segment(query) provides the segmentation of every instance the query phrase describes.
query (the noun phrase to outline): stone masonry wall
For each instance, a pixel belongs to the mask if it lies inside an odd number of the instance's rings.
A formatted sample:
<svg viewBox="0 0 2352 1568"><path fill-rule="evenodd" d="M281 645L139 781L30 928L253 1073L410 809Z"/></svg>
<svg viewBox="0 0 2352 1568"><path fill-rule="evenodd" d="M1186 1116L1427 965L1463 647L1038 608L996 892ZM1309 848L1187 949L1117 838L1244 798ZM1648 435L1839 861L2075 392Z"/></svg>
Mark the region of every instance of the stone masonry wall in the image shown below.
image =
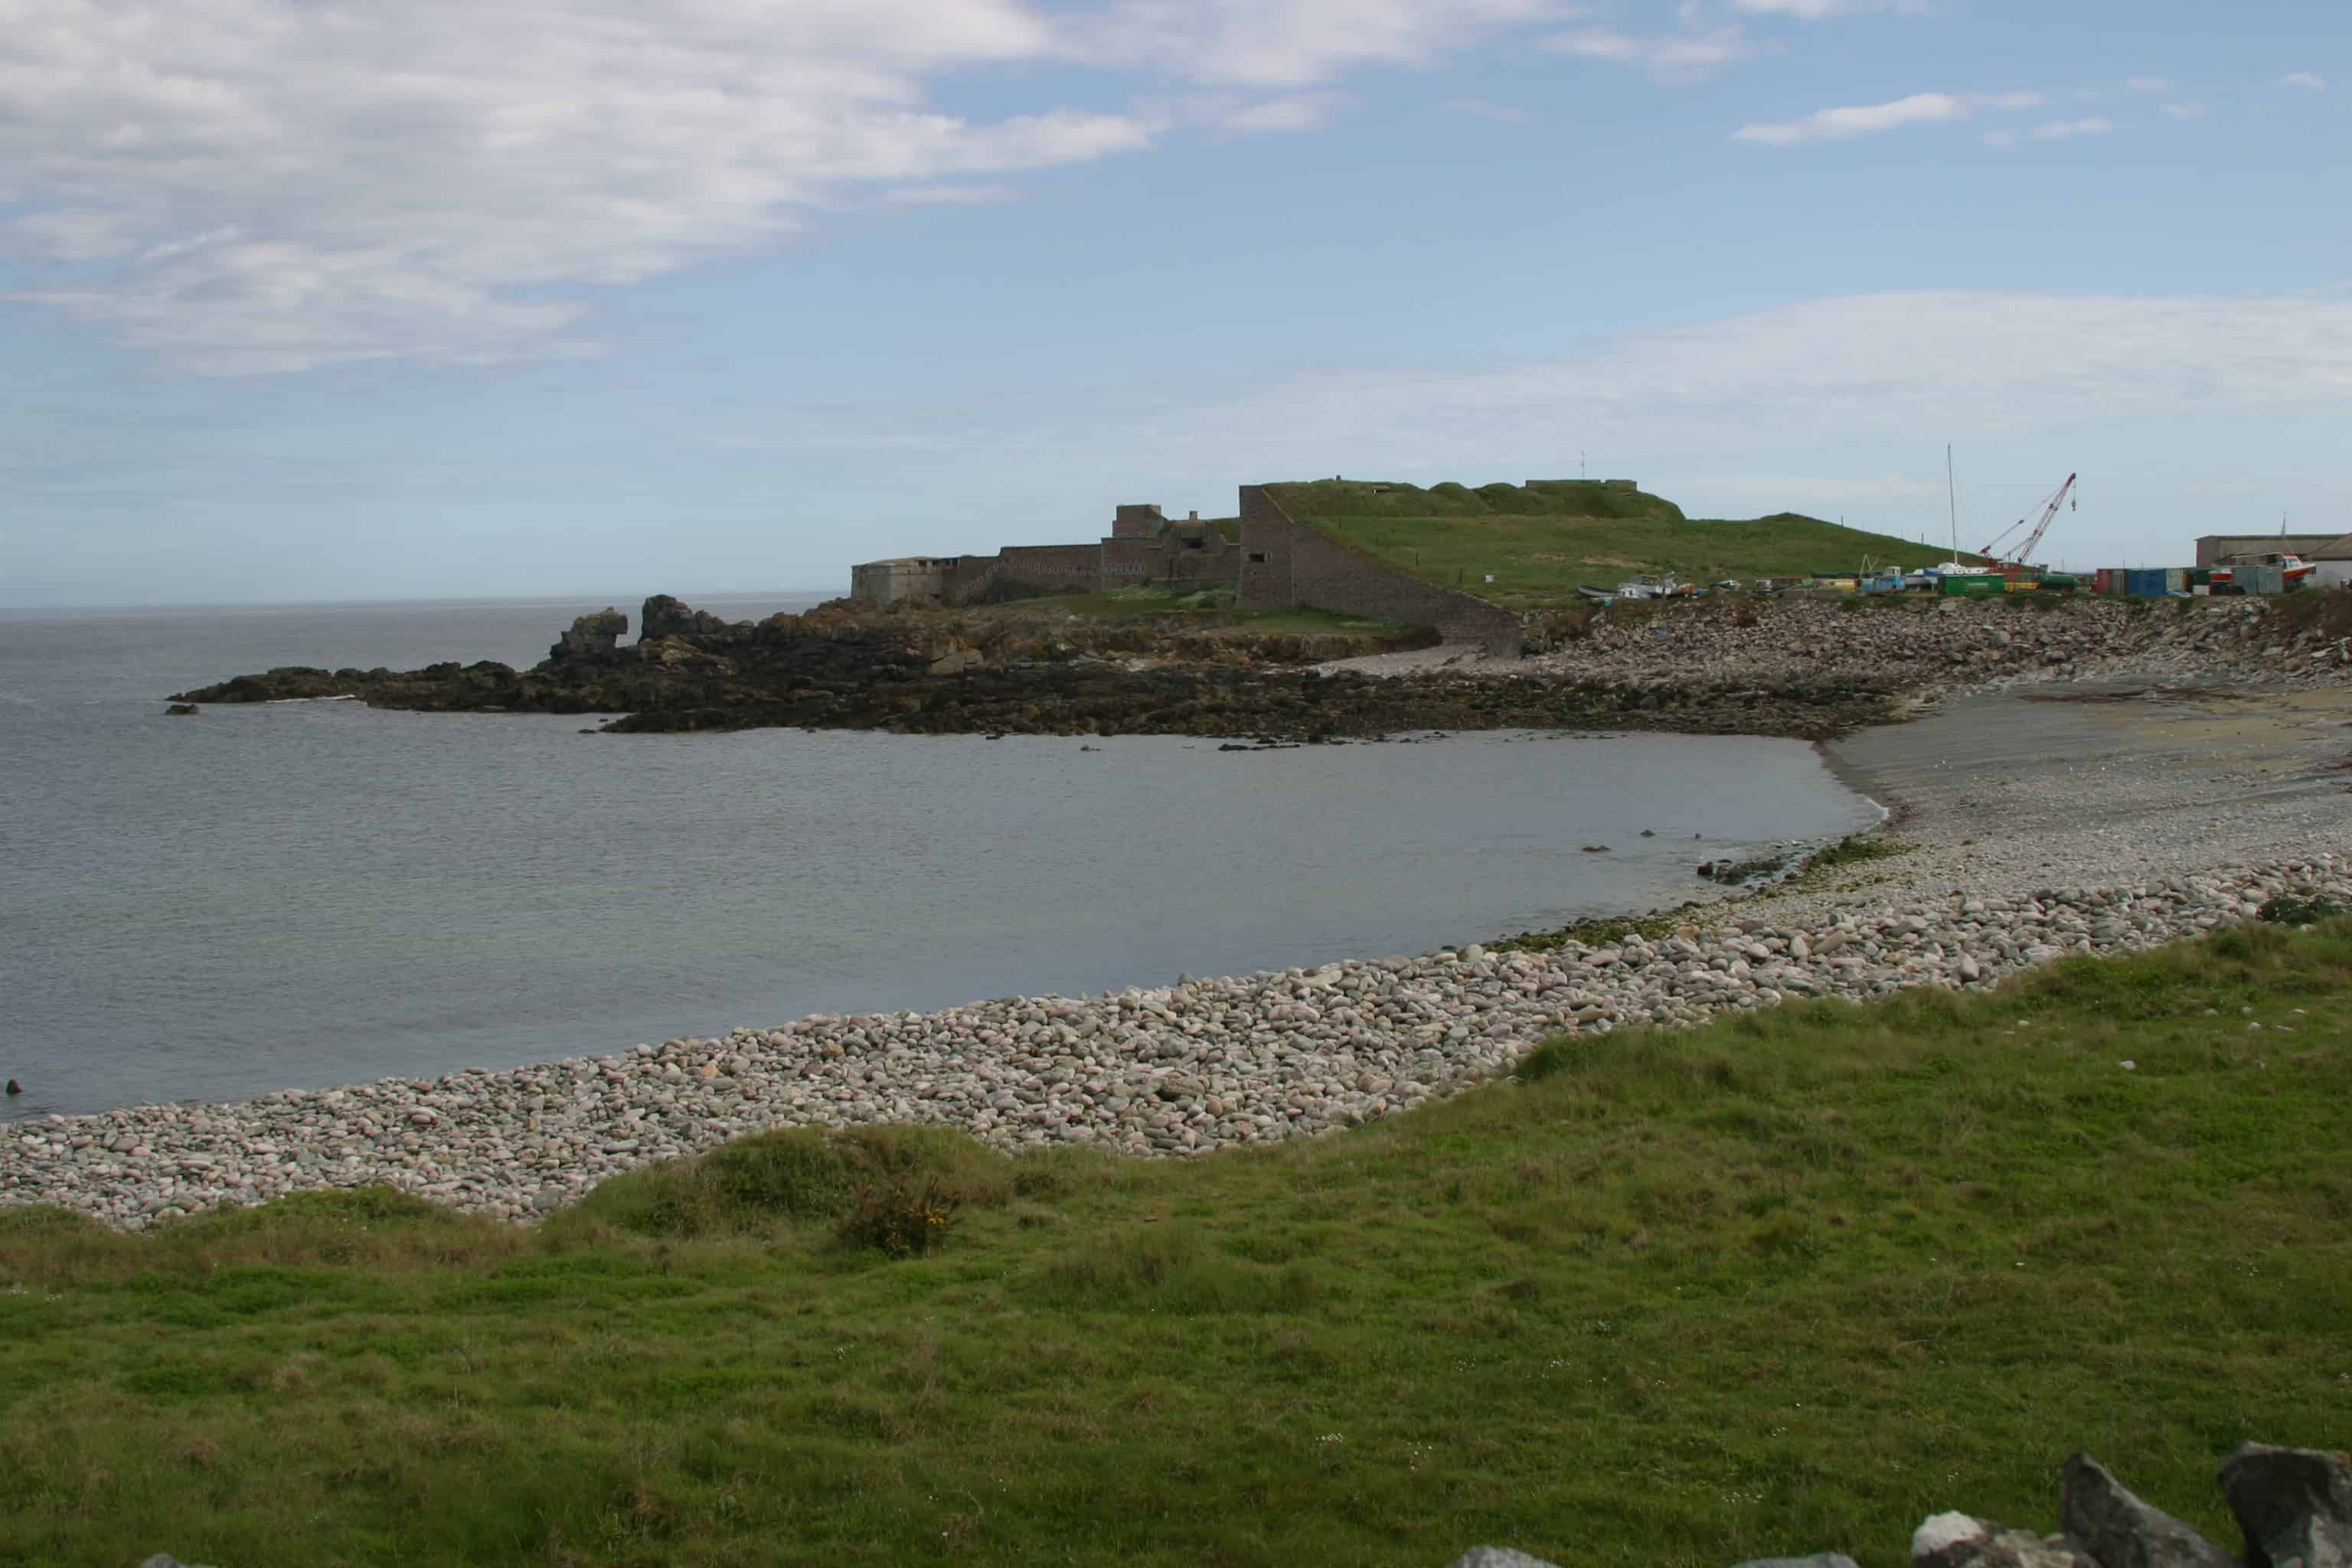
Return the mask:
<svg viewBox="0 0 2352 1568"><path fill-rule="evenodd" d="M1423 582L1315 529L1292 521L1262 486L1241 487L1242 552L1240 602L1245 605L1298 605L1436 628L1446 641L1475 643L1495 654L1520 652L1524 634L1517 614L1471 595Z"/></svg>
<svg viewBox="0 0 2352 1568"><path fill-rule="evenodd" d="M1080 545L1006 546L999 552L996 565L1000 578L1026 586L1059 591L1093 591L1102 586L1103 548L1098 542Z"/></svg>

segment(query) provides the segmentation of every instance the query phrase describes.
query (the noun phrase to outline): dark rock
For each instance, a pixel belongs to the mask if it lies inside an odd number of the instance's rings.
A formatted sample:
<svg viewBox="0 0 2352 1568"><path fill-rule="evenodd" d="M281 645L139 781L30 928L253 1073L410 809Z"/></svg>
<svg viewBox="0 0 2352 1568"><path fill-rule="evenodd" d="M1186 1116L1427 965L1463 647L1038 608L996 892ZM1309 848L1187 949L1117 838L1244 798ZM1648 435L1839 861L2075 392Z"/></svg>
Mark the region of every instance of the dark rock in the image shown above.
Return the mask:
<svg viewBox="0 0 2352 1568"><path fill-rule="evenodd" d="M10 1095L18 1095L25 1092L20 1083L13 1079L9 1079L5 1086L5 1094Z"/></svg>
<svg viewBox="0 0 2352 1568"><path fill-rule="evenodd" d="M192 716L199 714L201 710L197 704L186 702L174 702L167 706L166 712L167 716Z"/></svg>
<svg viewBox="0 0 2352 1568"><path fill-rule="evenodd" d="M2063 1535L2043 1536L1956 1511L1929 1517L1915 1531L1911 1551L1912 1568L2102 1568L2102 1564L2077 1542Z"/></svg>
<svg viewBox="0 0 2352 1568"><path fill-rule="evenodd" d="M709 612L696 610L668 594L649 596L640 608L640 643L676 637L702 637L751 632L751 623L730 623Z"/></svg>
<svg viewBox="0 0 2352 1568"><path fill-rule="evenodd" d="M618 612L583 618L540 666L520 673L501 664L443 662L407 671L283 668L174 695L173 700L232 702L352 694L373 706L413 710L624 715L604 733L683 732L772 727L877 730L901 733L1174 734L1247 741L1253 747L1343 741L1404 732L1525 730L1661 729L1696 733L1769 733L1820 740L1894 717L1889 686L1830 680L1760 692L1750 683L1685 681L1649 710L1628 710L1626 693L1593 680L1496 681L1456 674L1385 680L1284 665L1282 648L1318 660L1368 650L1294 636L1252 638L1243 627L1158 629L1124 622L1077 625L934 612L873 615L835 607L733 624L660 595L646 601L637 644L612 647Z"/></svg>
<svg viewBox="0 0 2352 1568"><path fill-rule="evenodd" d="M1842 1553L1831 1552L1819 1552L1804 1556L1756 1559L1738 1564L1735 1568L1859 1568L1853 1559Z"/></svg>
<svg viewBox="0 0 2352 1568"><path fill-rule="evenodd" d="M549 659L553 661L610 653L617 641L627 630L627 617L610 605L603 611L577 617L570 627L550 649Z"/></svg>
<svg viewBox="0 0 2352 1568"><path fill-rule="evenodd" d="M1453 1562L1448 1568L1556 1568L1555 1564L1513 1549L1480 1545L1470 1550Z"/></svg>
<svg viewBox="0 0 2352 1568"><path fill-rule="evenodd" d="M2061 1526L2106 1568L2237 1568L2234 1557L2183 1522L2142 1501L2086 1452L2071 1454L2062 1468Z"/></svg>
<svg viewBox="0 0 2352 1568"><path fill-rule="evenodd" d="M2295 1449L2245 1443L2235 1448L2218 1468L2219 1484L2245 1536L2247 1568L2346 1568L2352 1563L2352 1453Z"/></svg>

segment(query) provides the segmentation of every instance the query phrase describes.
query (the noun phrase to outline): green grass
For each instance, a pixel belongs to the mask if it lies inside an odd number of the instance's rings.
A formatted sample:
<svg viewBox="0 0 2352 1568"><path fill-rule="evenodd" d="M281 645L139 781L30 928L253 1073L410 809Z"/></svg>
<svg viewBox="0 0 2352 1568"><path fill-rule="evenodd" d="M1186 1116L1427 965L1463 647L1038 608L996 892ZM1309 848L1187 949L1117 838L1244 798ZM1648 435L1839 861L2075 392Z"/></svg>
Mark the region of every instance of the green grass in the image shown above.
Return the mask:
<svg viewBox="0 0 2352 1568"><path fill-rule="evenodd" d="M1429 581L1457 586L1513 607L1542 607L1571 601L1580 582L1611 587L1630 574L1671 573L1694 582L1857 571L1866 560L1914 569L1950 558L1942 547L1850 528L1790 512L1744 521L1686 519L1674 503L1643 492L1604 489L1599 482L1558 481L1529 487L1441 485L1428 489L1328 480L1267 487L1286 511Z"/></svg>
<svg viewBox="0 0 2352 1568"><path fill-rule="evenodd" d="M1058 611L1091 620L1153 619L1176 629L1236 627L1261 633L1345 632L1404 636L1418 629L1383 620L1302 606L1237 607L1233 587L1202 587L1181 593L1139 585L1091 593L1060 595L1006 601L993 609L1014 617Z"/></svg>
<svg viewBox="0 0 2352 1568"><path fill-rule="evenodd" d="M2306 932L2262 924L2132 961L2063 963L1990 995L1780 1008L1676 1036L1637 1031L1546 1044L1510 1082L1327 1140L1181 1163L1125 1163L1073 1152L1013 1161L940 1132L788 1133L614 1181L535 1232L466 1218L388 1193L323 1194L122 1237L49 1210L0 1215L0 1562L120 1565L158 1550L217 1563L1439 1563L1484 1541L1580 1563L1701 1564L1831 1547L1895 1568L1919 1518L1952 1506L2051 1529L2058 1460L2087 1446L2144 1496L2230 1542L2210 1466L2238 1439L2337 1444L2351 1363L2352 921ZM839 1238L860 1189L902 1178L936 1185L961 1206L946 1246L903 1262Z"/></svg>

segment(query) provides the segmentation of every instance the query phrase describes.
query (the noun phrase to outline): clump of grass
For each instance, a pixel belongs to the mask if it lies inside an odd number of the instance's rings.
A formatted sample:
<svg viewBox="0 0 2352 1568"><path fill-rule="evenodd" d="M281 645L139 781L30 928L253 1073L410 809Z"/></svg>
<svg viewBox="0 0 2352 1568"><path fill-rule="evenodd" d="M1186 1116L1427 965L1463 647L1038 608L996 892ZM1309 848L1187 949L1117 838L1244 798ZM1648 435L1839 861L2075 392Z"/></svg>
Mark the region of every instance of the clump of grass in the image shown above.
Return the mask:
<svg viewBox="0 0 2352 1568"><path fill-rule="evenodd" d="M879 1126L844 1130L787 1129L746 1137L697 1157L649 1165L608 1180L551 1224L557 1229L609 1227L635 1235L688 1239L772 1233L793 1223L842 1222L869 1201L866 1194L907 1191L909 1184L949 1210L963 1205L999 1206L1013 1194L1014 1162L961 1133L926 1126Z"/></svg>
<svg viewBox="0 0 2352 1568"><path fill-rule="evenodd" d="M2327 899L2280 895L2264 902L2258 910L2258 919L2272 923L2298 926L2312 924L2347 913L2343 906Z"/></svg>
<svg viewBox="0 0 2352 1568"><path fill-rule="evenodd" d="M886 1185L859 1187L836 1230L841 1239L853 1246L874 1248L896 1258L920 1256L944 1242L955 1224L961 1199L942 1188L938 1175L930 1174L917 1187L903 1175Z"/></svg>

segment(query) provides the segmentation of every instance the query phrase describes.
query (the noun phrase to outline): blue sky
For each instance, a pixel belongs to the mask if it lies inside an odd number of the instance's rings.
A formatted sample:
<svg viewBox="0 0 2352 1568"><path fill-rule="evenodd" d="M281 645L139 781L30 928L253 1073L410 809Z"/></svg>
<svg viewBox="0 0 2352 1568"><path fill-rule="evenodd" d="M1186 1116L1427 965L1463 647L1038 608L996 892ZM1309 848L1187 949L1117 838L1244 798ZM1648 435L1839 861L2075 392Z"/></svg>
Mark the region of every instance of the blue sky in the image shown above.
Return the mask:
<svg viewBox="0 0 2352 1568"><path fill-rule="evenodd" d="M2044 552L2079 565L2184 561L2199 531L2352 531L2352 6L2001 0L1696 0L1571 5L1536 0L877 0L309 4L307 0L0 0L0 605L845 588L853 560L1095 536L1122 500L1225 513L1238 482L1343 473L1420 480L1630 475L1702 516L1795 510L1941 539L1945 443L1957 447L1963 545L1990 535L2079 468L2083 493Z"/></svg>

